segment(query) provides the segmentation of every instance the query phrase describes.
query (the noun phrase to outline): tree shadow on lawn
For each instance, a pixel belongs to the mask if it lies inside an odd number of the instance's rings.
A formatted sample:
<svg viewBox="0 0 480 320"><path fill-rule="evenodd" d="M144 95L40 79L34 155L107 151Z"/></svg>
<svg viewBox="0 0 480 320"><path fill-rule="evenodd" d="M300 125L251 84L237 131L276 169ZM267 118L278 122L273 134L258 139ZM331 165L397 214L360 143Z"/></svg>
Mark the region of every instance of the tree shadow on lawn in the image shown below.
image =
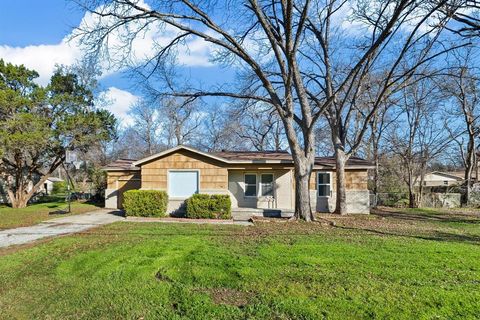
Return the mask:
<svg viewBox="0 0 480 320"><path fill-rule="evenodd" d="M414 234L372 229L367 227L338 226L335 226L335 228L346 230L357 231L363 231L383 236L387 236L402 237L418 239L425 240L447 242L458 242L474 244L480 244L480 236L464 234L452 233L441 231L436 231L436 230L428 232L425 234Z"/></svg>
<svg viewBox="0 0 480 320"><path fill-rule="evenodd" d="M372 211L372 215L384 218L392 218L401 220L418 221L442 222L451 223L459 223L476 224L480 224L480 214L456 212L447 213L449 212L427 213L423 214L419 213L404 211L395 211L388 209L375 209Z"/></svg>

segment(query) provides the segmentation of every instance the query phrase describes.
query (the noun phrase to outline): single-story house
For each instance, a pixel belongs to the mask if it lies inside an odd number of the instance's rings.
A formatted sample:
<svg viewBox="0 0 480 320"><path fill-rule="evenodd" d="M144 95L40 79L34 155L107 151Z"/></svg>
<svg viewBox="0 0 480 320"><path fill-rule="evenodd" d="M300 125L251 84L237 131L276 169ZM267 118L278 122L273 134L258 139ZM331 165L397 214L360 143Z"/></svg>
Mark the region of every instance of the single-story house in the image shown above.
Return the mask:
<svg viewBox="0 0 480 320"><path fill-rule="evenodd" d="M441 187L456 186L461 185L464 181L464 171L456 171L446 172L434 171L426 174L423 180L423 187ZM416 182L416 186L420 186L420 178L418 178Z"/></svg>
<svg viewBox="0 0 480 320"><path fill-rule="evenodd" d="M295 195L294 165L291 155L287 152L277 151L255 152L236 151L204 152L185 146L179 146L139 160L120 159L103 168L107 173L106 208L122 208L123 196L124 192L131 189L154 190L165 190L169 195L168 213L180 213L185 200L193 194L198 193L231 195L232 211L264 211L273 209L278 211L293 212L295 205ZM335 208L335 160L331 157L317 157L310 183L312 209L319 212L332 212ZM370 162L359 158L351 158L346 164L347 208L349 213L369 213L369 191L367 187L368 174L367 170L373 168Z"/></svg>
<svg viewBox="0 0 480 320"><path fill-rule="evenodd" d="M63 179L55 177L49 177L44 183L43 190L41 191L45 192L46 195L50 195L52 193L53 189L55 183L59 183L64 181Z"/></svg>

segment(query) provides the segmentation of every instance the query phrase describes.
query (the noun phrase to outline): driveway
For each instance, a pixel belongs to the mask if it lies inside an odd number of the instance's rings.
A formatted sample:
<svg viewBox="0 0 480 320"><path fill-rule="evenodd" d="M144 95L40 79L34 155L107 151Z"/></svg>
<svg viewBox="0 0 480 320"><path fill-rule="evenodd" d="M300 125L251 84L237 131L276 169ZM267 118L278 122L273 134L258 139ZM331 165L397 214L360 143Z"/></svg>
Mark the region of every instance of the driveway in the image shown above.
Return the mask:
<svg viewBox="0 0 480 320"><path fill-rule="evenodd" d="M91 228L124 220L125 218L119 215L118 212L110 210L99 210L82 214L52 219L33 226L16 228L3 230L0 231L0 248L15 245L23 244L44 238L49 237L80 232Z"/></svg>

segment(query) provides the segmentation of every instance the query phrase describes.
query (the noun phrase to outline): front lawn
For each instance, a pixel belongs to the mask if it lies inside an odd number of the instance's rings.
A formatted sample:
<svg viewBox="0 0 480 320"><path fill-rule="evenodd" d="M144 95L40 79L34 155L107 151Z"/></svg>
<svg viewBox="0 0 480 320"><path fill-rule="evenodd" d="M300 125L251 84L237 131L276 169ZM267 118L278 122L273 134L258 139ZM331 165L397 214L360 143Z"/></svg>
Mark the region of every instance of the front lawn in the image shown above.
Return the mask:
<svg viewBox="0 0 480 320"><path fill-rule="evenodd" d="M12 208L6 205L0 205L0 230L17 227L33 225L42 221L67 215L64 211L66 211L68 205L63 198L52 198L47 202L32 204L25 208L17 209ZM72 202L71 208L72 210L71 214L78 214L98 209L94 204L78 202Z"/></svg>
<svg viewBox="0 0 480 320"><path fill-rule="evenodd" d="M390 210L367 216L345 217L323 216L336 223L334 227L318 224L267 222L251 227L207 225L120 222L77 235L54 239L37 245L0 250L0 318L99 319L370 319L474 319L480 315L480 218L477 214L435 215L418 212Z"/></svg>

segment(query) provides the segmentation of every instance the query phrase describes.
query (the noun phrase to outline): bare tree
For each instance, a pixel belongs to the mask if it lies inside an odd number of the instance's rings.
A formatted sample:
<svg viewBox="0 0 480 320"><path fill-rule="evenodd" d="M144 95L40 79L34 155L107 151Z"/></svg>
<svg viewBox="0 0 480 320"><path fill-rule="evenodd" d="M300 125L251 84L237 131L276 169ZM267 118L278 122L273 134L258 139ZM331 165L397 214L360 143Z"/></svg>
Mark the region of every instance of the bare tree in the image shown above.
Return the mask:
<svg viewBox="0 0 480 320"><path fill-rule="evenodd" d="M448 134L441 124L442 122L442 114L439 109L441 98L438 88L432 82L430 78L420 78L414 77L411 83L402 90L402 99L399 103L401 115L399 119L399 125L390 127L387 138L387 142L390 147L390 152L401 159L401 165L397 169L397 174L407 184L409 195L409 207L416 207L421 199L424 177L429 163L445 151L451 141ZM415 186L419 185L419 199L415 197Z"/></svg>
<svg viewBox="0 0 480 320"><path fill-rule="evenodd" d="M472 182L472 177L477 161L477 142L480 132L480 80L478 70L475 66L474 60L476 55L472 48L459 52L455 56L455 63L454 67L448 76L442 78L440 83L446 98L455 108L448 108L450 115L457 119L461 119L459 128L456 121L447 121L446 126L451 135L453 140L457 143L465 171L465 185L466 189L461 198L461 205L465 206L469 204Z"/></svg>
<svg viewBox="0 0 480 320"><path fill-rule="evenodd" d="M346 202L344 170L347 159L357 148L385 93L400 82L426 60L431 59L448 49L433 48L450 17L457 8L447 0L433 2L408 0L366 1L269 0L213 1L180 0L172 1L150 1L148 6L137 0L86 1L81 1L82 6L96 17L96 24L83 26L76 32L89 51L97 56L111 52L110 36L115 35L120 38L115 41L117 51L130 52L132 43L150 28L176 30L174 36L164 45L157 44L149 62L150 70L156 69L167 56L175 53L175 48L193 37L202 39L217 48L216 61L236 66L245 73L243 87L216 87L208 90L191 88L184 92L169 92L175 96L194 97L209 96L234 98L270 104L280 117L294 162L296 187L295 200L295 216L309 221L313 219L309 194L309 182L315 159L315 123L327 111L337 158L337 213L346 213ZM357 110L355 100L362 92L362 84L373 69L385 64L390 67L384 82L384 88L372 103L369 110L363 110L364 120L350 150L346 150L346 134L353 110ZM411 68L404 74L397 73L397 67L419 41L424 44ZM339 30L348 11L353 11L351 19L359 22L362 36L354 36L345 29ZM442 15L439 10L449 4L448 14ZM396 49L387 50L393 43L401 44Z"/></svg>
<svg viewBox="0 0 480 320"><path fill-rule="evenodd" d="M286 146L286 140L285 135L281 121L276 112L270 106L263 103L256 103L240 106L229 113L229 122L233 123L237 126L236 134L247 146L249 145L258 151L273 150L283 150Z"/></svg>
<svg viewBox="0 0 480 320"><path fill-rule="evenodd" d="M384 135L389 126L396 122L396 121L400 114L392 112L392 106L394 102L392 100L388 100L383 103L382 107L377 111L375 115L370 121L370 130L369 141L368 145L371 149L369 150L370 152L369 158L373 160L375 168L373 170L373 186L372 188L373 194L377 195L379 190L380 180L380 158L383 154L382 149L382 143L384 139Z"/></svg>
<svg viewBox="0 0 480 320"><path fill-rule="evenodd" d="M159 147L159 143L158 136L161 123L159 115L157 106L144 100L141 100L132 106L129 111L129 115L133 118L134 123L132 129L137 133L138 137L142 140L146 147L146 155L151 155L158 152Z"/></svg>
<svg viewBox="0 0 480 320"><path fill-rule="evenodd" d="M191 144L201 128L201 121L202 116L197 107L196 101L191 101L187 99L173 98L163 99L159 111L162 115L162 125L167 147L171 147L186 144Z"/></svg>
<svg viewBox="0 0 480 320"><path fill-rule="evenodd" d="M198 144L200 148L210 151L233 150L243 149L244 144L240 141L238 141L236 133L239 129L236 122L232 122L231 119L225 111L214 108L203 118L202 140Z"/></svg>

